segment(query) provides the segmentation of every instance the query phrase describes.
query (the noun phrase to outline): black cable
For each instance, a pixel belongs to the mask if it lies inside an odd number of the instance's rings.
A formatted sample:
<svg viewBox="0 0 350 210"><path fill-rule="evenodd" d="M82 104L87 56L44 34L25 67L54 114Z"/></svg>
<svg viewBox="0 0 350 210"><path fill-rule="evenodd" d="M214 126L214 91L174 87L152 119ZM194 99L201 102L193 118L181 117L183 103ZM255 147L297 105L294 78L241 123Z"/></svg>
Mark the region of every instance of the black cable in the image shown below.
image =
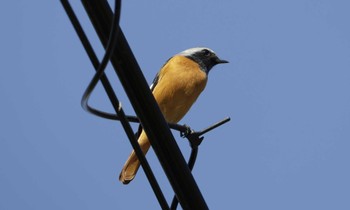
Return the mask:
<svg viewBox="0 0 350 210"><path fill-rule="evenodd" d="M100 65L96 55L83 30L72 8L67 0L60 0L67 13L79 37L97 72L86 91L82 100L82 105L94 114L100 115L102 113L103 116L109 116L110 114L105 115L104 112L99 111L89 107L87 103L89 96L96 85L95 82L99 75L103 85L108 95L117 114L113 116L113 119L116 118L121 121L123 127L139 159L147 177L162 209L169 209L169 207L164 196L146 159L141 150L141 149L136 140L132 129L128 121L138 122L138 118L131 116L126 116L123 110L119 105L119 101L116 96L106 76L103 71L106 65L102 63ZM116 15L113 19L114 23L119 23L119 17L118 18L118 22L116 16L121 16L120 15L120 1L115 3L116 8L115 11L115 15ZM113 48L111 51L110 46L114 47L113 44L113 40L108 42L113 45L108 45L110 50L106 49L106 53L113 53ZM110 38L117 37L113 34L117 31L112 29ZM111 56L105 55L104 58ZM113 26L116 24L112 24Z"/></svg>

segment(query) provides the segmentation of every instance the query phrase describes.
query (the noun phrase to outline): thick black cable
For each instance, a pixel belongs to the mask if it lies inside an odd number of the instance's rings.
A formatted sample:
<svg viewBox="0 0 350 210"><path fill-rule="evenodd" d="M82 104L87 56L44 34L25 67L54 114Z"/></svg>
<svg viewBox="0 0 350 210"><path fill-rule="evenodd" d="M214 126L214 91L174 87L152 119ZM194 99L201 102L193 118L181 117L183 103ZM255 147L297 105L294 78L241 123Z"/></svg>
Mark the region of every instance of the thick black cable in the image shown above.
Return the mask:
<svg viewBox="0 0 350 210"><path fill-rule="evenodd" d="M162 209L170 209L163 194L148 163L139 146L136 140L132 129L128 121L138 122L138 118L131 116L126 116L123 110L119 105L119 102L106 76L103 71L105 69L100 70L101 65L100 65L96 55L83 30L72 8L67 0L60 0L67 13L83 45L93 64L97 72L99 69L102 73L99 72L95 73L100 75L102 83L108 95L117 114L117 118L121 121L123 127L139 159L147 177ZM120 8L120 4L120 0L119 3L115 2L115 6ZM116 7L115 12L119 13L116 15L120 15L120 9L119 12ZM92 93L84 94L86 98ZM113 30L115 34L115 30L112 29L111 33L112 35ZM112 51L110 50L106 50L106 53ZM104 113L99 111L97 109L97 113ZM87 110L94 110L91 107ZM90 87L90 91L94 90ZM83 98L86 102L89 101ZM113 18L114 21L118 19ZM93 87L93 80L91 83ZM119 19L117 22L119 23ZM110 36L113 37L113 35Z"/></svg>

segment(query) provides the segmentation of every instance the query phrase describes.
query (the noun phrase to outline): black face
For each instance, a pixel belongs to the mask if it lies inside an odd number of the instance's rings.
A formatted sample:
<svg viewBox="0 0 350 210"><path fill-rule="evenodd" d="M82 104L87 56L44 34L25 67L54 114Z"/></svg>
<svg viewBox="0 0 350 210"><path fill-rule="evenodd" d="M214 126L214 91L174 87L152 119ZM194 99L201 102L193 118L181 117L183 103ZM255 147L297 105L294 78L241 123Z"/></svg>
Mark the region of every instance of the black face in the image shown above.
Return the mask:
<svg viewBox="0 0 350 210"><path fill-rule="evenodd" d="M222 60L219 59L216 55L216 54L207 49L203 49L203 50L197 52L190 56L191 59L195 61L201 66L202 70L206 72L206 73L210 73L209 72L212 68L214 66L221 63L228 63L228 61Z"/></svg>

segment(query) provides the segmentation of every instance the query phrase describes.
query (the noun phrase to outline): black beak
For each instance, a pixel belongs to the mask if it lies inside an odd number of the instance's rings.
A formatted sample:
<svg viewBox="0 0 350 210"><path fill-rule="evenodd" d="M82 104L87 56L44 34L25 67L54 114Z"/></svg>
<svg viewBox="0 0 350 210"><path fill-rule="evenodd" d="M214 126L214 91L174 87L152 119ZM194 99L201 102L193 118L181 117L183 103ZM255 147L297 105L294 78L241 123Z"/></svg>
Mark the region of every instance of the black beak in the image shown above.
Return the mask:
<svg viewBox="0 0 350 210"><path fill-rule="evenodd" d="M218 64L229 63L229 62L225 60L221 60L219 58L217 62Z"/></svg>
<svg viewBox="0 0 350 210"><path fill-rule="evenodd" d="M228 61L219 59L218 57L216 60L217 65L218 64L230 63Z"/></svg>

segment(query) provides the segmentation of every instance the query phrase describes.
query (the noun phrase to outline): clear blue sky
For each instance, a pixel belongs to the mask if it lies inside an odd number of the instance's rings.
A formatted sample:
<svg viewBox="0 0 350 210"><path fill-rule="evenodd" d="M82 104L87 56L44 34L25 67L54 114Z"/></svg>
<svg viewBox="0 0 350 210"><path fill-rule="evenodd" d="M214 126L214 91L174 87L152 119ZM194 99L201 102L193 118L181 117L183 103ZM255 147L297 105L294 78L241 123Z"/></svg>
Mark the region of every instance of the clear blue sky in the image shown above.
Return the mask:
<svg viewBox="0 0 350 210"><path fill-rule="evenodd" d="M227 116L232 118L231 122L205 136L194 171L194 175L210 209L269 210L309 210L350 209L350 91L350 2L345 0L302 0L286 1L270 0L183 1L169 2L156 0L152 1L123 1L121 25L149 83L166 60L174 54L191 47L200 46L210 47L223 59L227 59L231 63L215 67L211 73L206 89L192 109L182 121L196 129L201 129ZM3 1L0 5L1 45L0 108L0 209L9 210L32 209L92 209L160 209L142 170L130 186L123 186L117 179L120 170L131 148L119 123L100 119L84 112L80 106L81 96L93 74L92 66L59 1ZM73 5L96 49L101 59L104 52L79 1L74 1ZM153 152L147 155L169 200L172 196L171 189ZM105 110L112 110L107 98L100 86L92 95L92 104ZM108 71L127 112L132 115L131 107L109 65ZM175 134L187 158L189 151L187 143Z"/></svg>

